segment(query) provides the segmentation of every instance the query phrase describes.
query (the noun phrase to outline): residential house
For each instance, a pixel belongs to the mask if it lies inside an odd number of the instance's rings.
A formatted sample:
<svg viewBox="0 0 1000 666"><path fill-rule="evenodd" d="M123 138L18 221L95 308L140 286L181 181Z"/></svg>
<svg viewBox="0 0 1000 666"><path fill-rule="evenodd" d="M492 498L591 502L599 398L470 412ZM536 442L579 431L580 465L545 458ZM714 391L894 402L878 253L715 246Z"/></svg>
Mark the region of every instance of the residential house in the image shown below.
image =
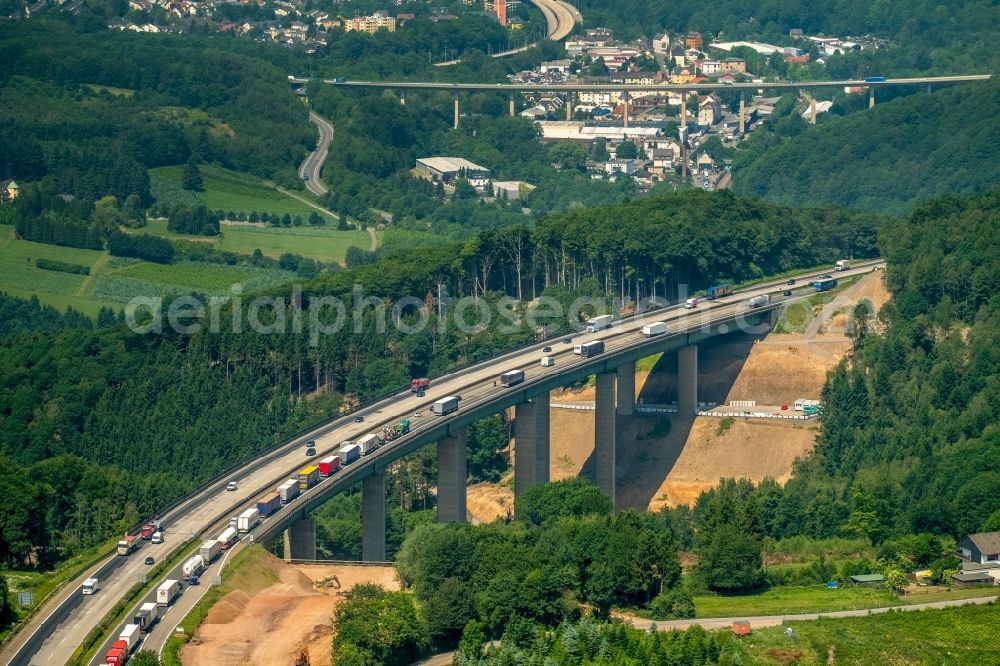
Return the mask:
<svg viewBox="0 0 1000 666"><path fill-rule="evenodd" d="M958 555L961 559L981 564L1000 562L1000 532L972 533L958 542Z"/></svg>
<svg viewBox="0 0 1000 666"><path fill-rule="evenodd" d="M683 67L687 64L685 47L680 43L674 43L669 50L669 57L673 59L676 67Z"/></svg>
<svg viewBox="0 0 1000 666"><path fill-rule="evenodd" d="M702 74L706 76L712 76L722 71L722 65L719 61L711 60L703 60L696 63L696 69Z"/></svg>
<svg viewBox="0 0 1000 666"><path fill-rule="evenodd" d="M706 127L714 125L718 122L721 117L721 99L713 93L706 96L699 96L698 124Z"/></svg>
<svg viewBox="0 0 1000 666"><path fill-rule="evenodd" d="M707 153L703 153L698 156L696 163L698 171L711 171L714 167L714 162L712 158Z"/></svg>
<svg viewBox="0 0 1000 666"><path fill-rule="evenodd" d="M676 67L671 73L670 78L670 82L674 84L685 84L690 82L694 77L690 70L686 68Z"/></svg>
<svg viewBox="0 0 1000 666"><path fill-rule="evenodd" d="M352 19L346 19L344 22L344 30L347 31L365 32L371 34L383 29L393 33L396 29L396 18L388 16L387 12L383 11L378 11L370 16L365 16Z"/></svg>
<svg viewBox="0 0 1000 666"><path fill-rule="evenodd" d="M740 73L747 74L747 64L745 60L738 58L727 58L720 61L721 71L727 73Z"/></svg>
<svg viewBox="0 0 1000 666"><path fill-rule="evenodd" d="M634 174L635 172L636 161L633 159L613 159L604 163L604 171L608 174L616 174L620 173L628 175Z"/></svg>
<svg viewBox="0 0 1000 666"><path fill-rule="evenodd" d="M654 36L652 43L652 47L655 54L664 55L669 55L671 44L669 36L667 33L661 33Z"/></svg>
<svg viewBox="0 0 1000 666"><path fill-rule="evenodd" d="M701 50L703 47L703 38L701 34L697 32L691 32L684 36L684 43L687 48Z"/></svg>
<svg viewBox="0 0 1000 666"><path fill-rule="evenodd" d="M20 188L14 180L6 180L1 182L0 183L0 201L12 201L18 197Z"/></svg>

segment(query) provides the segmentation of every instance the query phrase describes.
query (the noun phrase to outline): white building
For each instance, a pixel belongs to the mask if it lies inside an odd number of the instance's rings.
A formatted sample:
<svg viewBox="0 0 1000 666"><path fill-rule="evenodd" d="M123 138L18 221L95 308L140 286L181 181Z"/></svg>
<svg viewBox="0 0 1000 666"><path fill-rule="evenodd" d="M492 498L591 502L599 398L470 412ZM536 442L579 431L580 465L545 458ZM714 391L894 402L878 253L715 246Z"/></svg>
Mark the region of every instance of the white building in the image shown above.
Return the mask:
<svg viewBox="0 0 1000 666"><path fill-rule="evenodd" d="M417 159L415 169L418 176L437 182L451 184L459 178L465 177L474 187L480 188L485 186L490 181L490 170L486 168L459 157L430 157Z"/></svg>

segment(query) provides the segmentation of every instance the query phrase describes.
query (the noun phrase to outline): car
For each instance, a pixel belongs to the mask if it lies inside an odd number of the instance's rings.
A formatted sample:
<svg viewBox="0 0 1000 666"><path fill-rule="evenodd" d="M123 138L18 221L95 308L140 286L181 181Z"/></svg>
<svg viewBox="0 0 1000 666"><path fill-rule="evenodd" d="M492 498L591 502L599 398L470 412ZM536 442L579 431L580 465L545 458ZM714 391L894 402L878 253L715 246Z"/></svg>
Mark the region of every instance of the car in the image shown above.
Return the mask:
<svg viewBox="0 0 1000 666"><path fill-rule="evenodd" d="M788 285L795 285L796 283L796 279L794 278L789 278L786 283Z"/></svg>
<svg viewBox="0 0 1000 666"><path fill-rule="evenodd" d="M562 339L562 343L565 344L571 344L572 342L572 338L570 337L566 337Z"/></svg>
<svg viewBox="0 0 1000 666"><path fill-rule="evenodd" d="M418 418L422 417L422 412L418 410L413 413L414 418Z"/></svg>
<svg viewBox="0 0 1000 666"><path fill-rule="evenodd" d="M552 350L552 348L550 346L546 346L541 350L546 353L553 351Z"/></svg>
<svg viewBox="0 0 1000 666"><path fill-rule="evenodd" d="M151 565L155 564L155 560L153 556L147 556L144 560L144 564L147 565Z"/></svg>
<svg viewBox="0 0 1000 666"><path fill-rule="evenodd" d="M310 178L309 174L304 174L303 176L303 180L305 181L309 181L310 179Z"/></svg>
<svg viewBox="0 0 1000 666"><path fill-rule="evenodd" d="M822 274L821 276L820 274L820 279L832 279L832 276L829 274Z"/></svg>
<svg viewBox="0 0 1000 666"><path fill-rule="evenodd" d="M315 441L316 440L309 440L306 445L306 448L314 448L316 444Z"/></svg>
<svg viewBox="0 0 1000 666"><path fill-rule="evenodd" d="M308 448L306 451L306 455L307 457L311 457L316 455L316 449L314 448Z"/></svg>
<svg viewBox="0 0 1000 666"><path fill-rule="evenodd" d="M229 481L226 487L227 492L228 491L235 491L239 488L238 487L237 483L234 481Z"/></svg>
<svg viewBox="0 0 1000 666"><path fill-rule="evenodd" d="M415 395L418 397L423 397L425 396L425 392L422 388L421 390L418 390Z"/></svg>
<svg viewBox="0 0 1000 666"><path fill-rule="evenodd" d="M785 290L783 293L784 296L791 296L792 294L792 290Z"/></svg>
<svg viewBox="0 0 1000 666"><path fill-rule="evenodd" d="M364 416L359 414L355 416L354 420L356 423L360 423L364 421Z"/></svg>

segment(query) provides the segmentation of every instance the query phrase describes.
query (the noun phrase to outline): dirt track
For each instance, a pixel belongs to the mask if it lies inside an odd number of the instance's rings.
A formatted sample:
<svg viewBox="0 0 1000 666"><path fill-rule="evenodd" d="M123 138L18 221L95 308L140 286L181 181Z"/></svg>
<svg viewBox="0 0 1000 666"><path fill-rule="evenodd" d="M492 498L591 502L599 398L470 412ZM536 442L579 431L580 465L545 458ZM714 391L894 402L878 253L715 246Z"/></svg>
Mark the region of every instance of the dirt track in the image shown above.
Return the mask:
<svg viewBox="0 0 1000 666"><path fill-rule="evenodd" d="M333 610L341 598L334 587L313 591L313 581L332 575L337 575L344 591L361 582L376 582L389 589L399 589L394 567L335 565L290 565L276 558L268 557L265 571L245 573L247 584L232 591L213 606L191 641L181 652L182 663L197 666L208 664L215 666L284 666L291 663L292 656L301 645L308 647L311 663L315 666L331 663L331 618ZM278 578L275 582L257 591L253 580L262 577Z"/></svg>

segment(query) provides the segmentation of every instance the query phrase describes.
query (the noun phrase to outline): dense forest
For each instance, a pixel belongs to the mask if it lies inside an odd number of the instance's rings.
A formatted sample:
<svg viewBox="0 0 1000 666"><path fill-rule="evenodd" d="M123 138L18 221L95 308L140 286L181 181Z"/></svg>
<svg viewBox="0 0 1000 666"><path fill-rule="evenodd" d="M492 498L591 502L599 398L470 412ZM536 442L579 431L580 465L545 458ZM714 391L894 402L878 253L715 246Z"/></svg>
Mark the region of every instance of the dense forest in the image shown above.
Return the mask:
<svg viewBox="0 0 1000 666"><path fill-rule="evenodd" d="M859 209L905 215L916 202L946 193L972 193L987 190L1000 180L1000 84L992 81L904 97L879 105L873 110L833 119L809 130L795 112L781 120L775 119L730 155L734 158L734 191L792 205L842 205Z"/></svg>

